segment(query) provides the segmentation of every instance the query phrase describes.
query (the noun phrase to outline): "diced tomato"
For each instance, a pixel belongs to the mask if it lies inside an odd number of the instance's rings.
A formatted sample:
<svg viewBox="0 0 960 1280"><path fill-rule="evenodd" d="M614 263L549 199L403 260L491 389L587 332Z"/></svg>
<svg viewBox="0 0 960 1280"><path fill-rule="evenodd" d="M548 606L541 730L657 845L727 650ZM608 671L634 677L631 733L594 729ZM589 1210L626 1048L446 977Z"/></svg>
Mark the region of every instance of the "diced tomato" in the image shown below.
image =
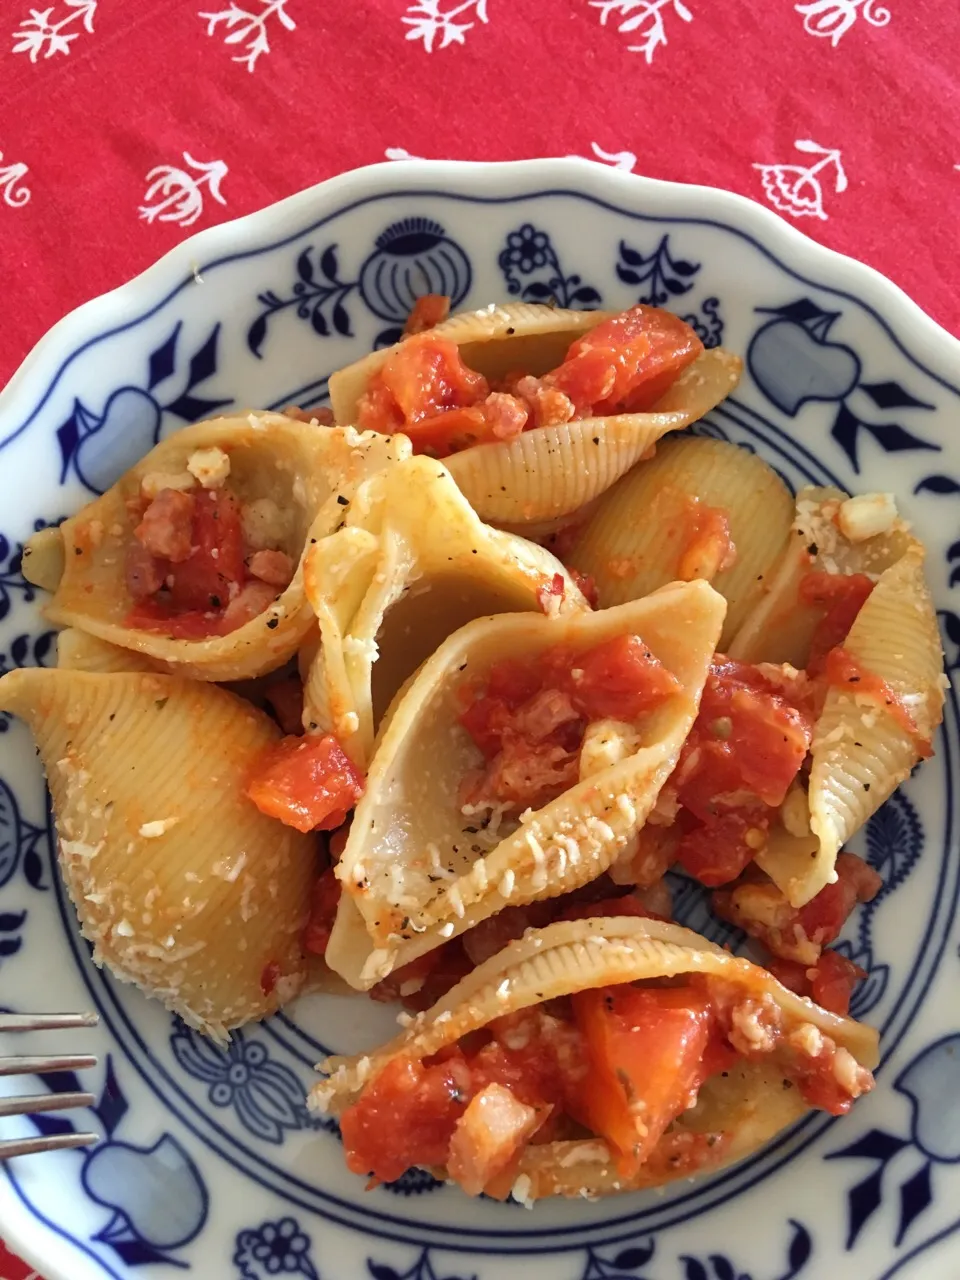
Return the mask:
<svg viewBox="0 0 960 1280"><path fill-rule="evenodd" d="M836 1116L848 1113L856 1097L871 1090L874 1086L873 1077L865 1068L854 1067L856 1081L853 1093L838 1079L835 1067L838 1050L828 1042L817 1057L802 1059L791 1068L790 1074L808 1105Z"/></svg>
<svg viewBox="0 0 960 1280"><path fill-rule="evenodd" d="M344 1111L339 1120L347 1164L353 1172L373 1175L382 1181L394 1181L413 1165L432 1166L444 1165L455 1126L465 1110L470 1096L470 1072L460 1056L429 1065L403 1056L391 1060L374 1080L365 1087L358 1101Z"/></svg>
<svg viewBox="0 0 960 1280"><path fill-rule="evenodd" d="M797 910L797 920L807 937L823 946L835 940L856 904L871 901L883 886L882 877L857 855L845 852L838 855L835 866L836 882L827 885L807 904Z"/></svg>
<svg viewBox="0 0 960 1280"><path fill-rule="evenodd" d="M569 689L576 705L586 719L591 721L611 717L626 721L633 720L651 711L682 689L679 681L647 647L638 635L619 635L575 656L575 665L569 676Z"/></svg>
<svg viewBox="0 0 960 1280"><path fill-rule="evenodd" d="M543 612L549 615L557 609L557 602L562 602L565 594L565 582L562 574L555 573L552 578L544 581L538 588L536 594L537 603Z"/></svg>
<svg viewBox="0 0 960 1280"><path fill-rule="evenodd" d="M842 574L811 570L804 574L799 586L799 600L802 605L822 607L826 611L814 631L806 668L810 675L821 674L828 652L844 641L854 621L873 589L874 583L865 574Z"/></svg>
<svg viewBox="0 0 960 1280"><path fill-rule="evenodd" d="M410 439L416 453L442 458L479 444L508 441L521 434L528 421L527 411L515 397L493 392L482 403L463 408L453 408L411 424L404 424L401 429Z"/></svg>
<svg viewBox="0 0 960 1280"><path fill-rule="evenodd" d="M703 351L703 345L690 326L671 313L647 306L638 305L598 325L572 344L563 363L545 379L572 399L580 417L588 412L602 416L617 411L642 412L652 407L670 387L685 367Z"/></svg>
<svg viewBox="0 0 960 1280"><path fill-rule="evenodd" d="M407 317L404 328L404 336L410 336L423 332L436 326L446 319L449 314L451 300L449 296L436 294L426 294L417 298Z"/></svg>
<svg viewBox="0 0 960 1280"><path fill-rule="evenodd" d="M363 779L334 737L328 734L320 736L287 737L267 749L256 764L245 792L262 812L304 832L316 829L332 829L341 825L348 810L352 808L363 793Z"/></svg>
<svg viewBox="0 0 960 1280"><path fill-rule="evenodd" d="M788 697L786 688L775 684L754 666L718 655L711 667L702 696L698 717L685 745L674 778L682 805L707 823L726 808L741 808L750 803L740 792L754 797L753 806L779 806L806 757L812 738L813 716Z"/></svg>
<svg viewBox="0 0 960 1280"><path fill-rule="evenodd" d="M243 538L239 505L231 493L224 488L198 493L195 503L193 534L195 550L185 562L174 566L169 580L170 604L177 611L222 609L229 601L231 584L241 584L245 579Z"/></svg>
<svg viewBox="0 0 960 1280"><path fill-rule="evenodd" d="M447 411L463 409L479 404L490 393L486 378L465 366L456 343L427 334L402 342L374 375L357 408L357 423L361 428L390 432L401 429L413 437L412 428Z"/></svg>
<svg viewBox="0 0 960 1280"><path fill-rule="evenodd" d="M916 721L900 695L885 681L879 676L866 670L849 651L840 646L829 650L824 663L824 673L828 683L847 692L867 696L890 715L904 732L913 738L918 754L924 759L932 755L931 741L920 734Z"/></svg>
<svg viewBox="0 0 960 1280"><path fill-rule="evenodd" d="M682 834L676 847L675 858L689 874L705 885L714 887L734 881L752 860L765 842L769 823L767 816L740 810L726 813L694 826Z"/></svg>
<svg viewBox="0 0 960 1280"><path fill-rule="evenodd" d="M303 946L306 951L319 956L324 956L331 934L341 895L341 886L332 867L327 869L317 880L312 893L310 914L303 938Z"/></svg>
<svg viewBox="0 0 960 1280"><path fill-rule="evenodd" d="M623 1176L634 1175L673 1119L690 1104L700 1082L701 1064L711 1036L713 1016L707 996L690 988L638 989L628 985L577 992L573 997L574 1017L585 1039L591 1070L572 1108L576 1118L611 1144L617 1154L617 1168Z"/></svg>
<svg viewBox="0 0 960 1280"><path fill-rule="evenodd" d="M811 998L823 1008L840 1015L848 1015L852 993L858 982L867 976L866 971L837 951L828 949L821 954L811 986Z"/></svg>

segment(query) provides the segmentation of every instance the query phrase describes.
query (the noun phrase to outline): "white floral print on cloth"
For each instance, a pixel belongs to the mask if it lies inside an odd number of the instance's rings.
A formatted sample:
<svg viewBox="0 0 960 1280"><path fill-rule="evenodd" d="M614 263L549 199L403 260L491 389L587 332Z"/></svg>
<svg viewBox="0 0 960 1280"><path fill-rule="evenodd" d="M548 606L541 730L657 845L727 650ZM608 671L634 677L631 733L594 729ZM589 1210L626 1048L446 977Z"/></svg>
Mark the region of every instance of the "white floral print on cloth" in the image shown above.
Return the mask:
<svg viewBox="0 0 960 1280"><path fill-rule="evenodd" d="M415 0L408 7L402 22L410 28L405 35L407 40L422 41L425 51L431 54L435 49L442 50L453 44L466 44L466 33L479 24L488 24L487 0L464 0L444 8L446 0ZM474 20L461 22L456 19L468 17Z"/></svg>
<svg viewBox="0 0 960 1280"><path fill-rule="evenodd" d="M688 24L693 20L693 14L681 0L589 0L590 6L600 11L600 25L606 25L609 18L620 19L617 29L621 34L636 34L642 42L626 46L628 51L642 53L647 64L652 62L657 49L668 44L666 17L672 14Z"/></svg>
<svg viewBox="0 0 960 1280"><path fill-rule="evenodd" d="M869 24L875 27L884 27L891 22L891 11L874 0L807 0L807 3L797 3L794 7L797 13L804 15L804 30L812 36L829 39L835 48L843 36L861 17Z"/></svg>
<svg viewBox="0 0 960 1280"><path fill-rule="evenodd" d="M30 17L24 18L13 33L13 53L27 53L32 63L36 63L41 55L46 59L58 54L70 54L72 44L83 31L94 34L93 22L98 0L63 0L63 9L58 11L54 5L44 10L30 9ZM79 22L79 29L66 30ZM50 17L56 13L56 19Z"/></svg>
<svg viewBox="0 0 960 1280"><path fill-rule="evenodd" d="M574 154L567 158L577 158L594 159L626 172L632 172L636 165L637 159L635 154L627 150L616 152L608 152L604 150L595 142L591 142L592 156L582 156ZM413 154L403 147L386 147L384 154L386 159L393 161L405 161L425 159L425 157Z"/></svg>
<svg viewBox="0 0 960 1280"><path fill-rule="evenodd" d="M31 190L22 182L29 170L27 164L22 162L3 164L3 152L0 150L0 198L7 205L13 208L21 207L29 202L31 195Z"/></svg>
<svg viewBox="0 0 960 1280"><path fill-rule="evenodd" d="M140 217L150 223L155 221L176 222L187 228L195 223L203 211L204 203L203 187L206 186L212 198L224 206L227 202L220 190L220 184L228 172L227 166L221 159L206 163L195 160L186 150L183 154L183 161L200 175L193 176L184 169L167 165L158 166L149 171L146 177L148 187L139 210Z"/></svg>
<svg viewBox="0 0 960 1280"><path fill-rule="evenodd" d="M754 164L753 168L759 170L764 191L769 201L779 210L793 217L813 216L825 221L828 217L823 206L823 190L819 175L834 166L834 191L839 194L846 190L848 183L842 164L840 150L823 147L811 140L801 139L794 142L796 150L821 157L809 166L794 164Z"/></svg>
<svg viewBox="0 0 960 1280"><path fill-rule="evenodd" d="M223 27L225 44L233 46L242 45L244 51L232 58L233 62L245 65L249 72L253 73L260 55L270 53L269 33L270 19L275 17L280 25L287 31L296 30L296 23L286 10L287 0L258 0L262 7L259 12L251 12L231 0L227 8L214 12L201 12L197 15L207 22L207 36L215 36Z"/></svg>

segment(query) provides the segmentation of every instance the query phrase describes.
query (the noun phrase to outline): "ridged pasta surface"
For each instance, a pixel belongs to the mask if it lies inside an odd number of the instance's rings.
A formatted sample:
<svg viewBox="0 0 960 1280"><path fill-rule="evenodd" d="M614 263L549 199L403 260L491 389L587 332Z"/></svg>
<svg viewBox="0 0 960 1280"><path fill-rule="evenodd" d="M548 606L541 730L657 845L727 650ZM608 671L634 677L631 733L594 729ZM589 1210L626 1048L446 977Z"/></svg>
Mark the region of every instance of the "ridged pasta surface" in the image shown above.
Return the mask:
<svg viewBox="0 0 960 1280"><path fill-rule="evenodd" d="M337 497L347 497L365 476L410 453L409 442L403 436L389 437L306 424L275 414L263 413L215 420L187 427L160 443L101 497L58 527L64 554L62 575L45 612L54 623L78 628L113 644L131 649L164 663L169 671L204 680L239 680L276 668L292 656L314 620L304 594L301 556L310 539L329 532L343 515ZM214 447L227 453L230 460L229 486L241 501L269 498L287 519L283 549L298 566L292 581L261 614L227 635L195 640L173 639L158 631L135 630L123 624L134 602L125 583L125 560L137 521L126 502L138 496L144 476L183 473L193 452ZM51 559L46 529L27 548L47 566Z"/></svg>
<svg viewBox="0 0 960 1280"><path fill-rule="evenodd" d="M581 612L553 618L531 613L479 619L454 634L426 661L393 708L372 761L365 794L358 806L337 876L366 921L368 937L361 951L356 929L347 937L337 924L327 954L329 963L353 985L367 988L387 973L504 907L564 893L601 875L641 826L673 767L692 723L723 621L724 601L704 582L671 585L645 600L598 612ZM491 827L480 835L477 820L460 808L459 785L481 757L459 721L461 688L505 657L535 662L542 651L560 644L582 651L616 636L637 634L683 686L654 712L637 720L634 754L580 781L538 811L525 813L516 829L502 839Z"/></svg>
<svg viewBox="0 0 960 1280"><path fill-rule="evenodd" d="M86 937L94 944L94 960L162 1001L187 1022L222 1040L232 1028L269 1014L298 991L306 970L299 940L317 861L316 837L299 834L261 814L242 793L251 767L260 752L280 736L272 721L240 699L214 686L161 675L92 673L53 669L18 669L0 679L0 706L26 720L34 733L52 796L62 874Z"/></svg>
<svg viewBox="0 0 960 1280"><path fill-rule="evenodd" d="M704 575L727 600L728 609L720 648L733 636L753 604L761 597L765 580L786 546L794 513L794 499L776 473L756 455L729 443L699 437L667 440L658 447L655 458L636 467L603 496L571 551L570 561L595 580L601 605L605 607L643 596L677 577L691 540L691 518L699 506L719 508L727 518L737 558L731 568Z"/></svg>

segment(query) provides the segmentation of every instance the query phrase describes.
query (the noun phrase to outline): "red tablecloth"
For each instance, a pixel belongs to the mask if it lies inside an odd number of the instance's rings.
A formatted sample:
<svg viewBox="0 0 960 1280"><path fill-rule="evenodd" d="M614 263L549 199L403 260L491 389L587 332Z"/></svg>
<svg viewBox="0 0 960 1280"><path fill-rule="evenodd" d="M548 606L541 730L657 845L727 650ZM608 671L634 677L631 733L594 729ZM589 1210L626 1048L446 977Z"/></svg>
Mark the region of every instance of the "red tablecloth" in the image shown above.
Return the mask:
<svg viewBox="0 0 960 1280"><path fill-rule="evenodd" d="M310 0L47 0L43 11L29 7L40 0L2 0L0 27L0 383L10 375L36 340L69 309L130 277L195 230L251 211L343 169L408 155L479 160L578 154L656 177L719 185L768 203L809 234L882 270L948 328L960 334L960 274L955 211L960 200L960 82L955 75L960 36L960 5L939 0L758 0L720 5L703 0L369 0L323 4ZM0 1254L0 1280L20 1280L30 1271Z"/></svg>

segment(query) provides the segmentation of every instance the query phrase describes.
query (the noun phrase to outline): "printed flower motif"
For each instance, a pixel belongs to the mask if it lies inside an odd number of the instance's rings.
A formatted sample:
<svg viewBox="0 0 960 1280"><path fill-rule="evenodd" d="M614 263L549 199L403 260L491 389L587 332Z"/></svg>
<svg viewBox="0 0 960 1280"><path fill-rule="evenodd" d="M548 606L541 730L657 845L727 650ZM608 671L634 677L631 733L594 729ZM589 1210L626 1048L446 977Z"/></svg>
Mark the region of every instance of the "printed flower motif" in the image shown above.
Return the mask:
<svg viewBox="0 0 960 1280"><path fill-rule="evenodd" d="M71 43L80 35L79 31L64 34L64 30L78 19L88 33L93 34L93 19L97 6L97 0L63 0L69 12L58 21L51 21L54 5L42 11L30 9L30 18L23 19L13 34L14 42L12 53L27 53L32 63L36 63L40 55L49 58L59 53L69 55Z"/></svg>
<svg viewBox="0 0 960 1280"><path fill-rule="evenodd" d="M599 11L601 25L606 25L609 18L620 19L617 29L621 34L636 34L641 40L641 44L631 44L627 46L628 51L642 53L647 64L651 64L657 49L668 44L664 14L672 13L687 24L693 20L693 14L681 0L589 0L589 5Z"/></svg>
<svg viewBox="0 0 960 1280"><path fill-rule="evenodd" d="M442 0L415 0L408 8L402 22L410 28L405 35L407 40L421 40L427 53L432 53L438 36L440 37L439 50L443 50L452 44L466 44L466 35L478 22L484 24L488 23L487 0L466 0L450 9L441 8ZM457 18L471 14L477 22L456 22Z"/></svg>
<svg viewBox="0 0 960 1280"><path fill-rule="evenodd" d="M21 207L30 201L31 195L30 189L21 182L28 172L28 167L25 163L19 162L0 167L0 189L4 203L13 208ZM0 151L0 162L4 154Z"/></svg>
<svg viewBox="0 0 960 1280"><path fill-rule="evenodd" d="M832 165L835 169L834 190L839 194L847 189L847 178L842 165L840 149L824 148L812 140L802 139L794 142L795 149L808 154L818 155L822 158L809 166L781 164L754 164L753 167L759 171L764 190L769 200L777 209L794 217L812 216L825 221L828 216L823 207L823 191L818 175Z"/></svg>
<svg viewBox="0 0 960 1280"><path fill-rule="evenodd" d="M268 1050L261 1041L248 1039L242 1031L235 1031L228 1047L222 1050L193 1030L178 1023L171 1037L171 1047L180 1066L191 1075L209 1085L208 1100L218 1108L232 1108L246 1129L260 1139L277 1144L282 1142L287 1132L314 1127L304 1101L306 1088L290 1068L269 1058Z"/></svg>
<svg viewBox="0 0 960 1280"><path fill-rule="evenodd" d="M146 180L149 185L139 210L140 217L150 223L159 220L179 223L186 228L191 225L200 217L204 207L203 187L207 186L212 197L223 206L227 203L220 191L220 184L228 172L227 164L219 160L206 163L197 161L186 152L182 155L186 164L199 172L199 177L193 176L184 169L165 165L156 167L147 173Z"/></svg>
<svg viewBox="0 0 960 1280"><path fill-rule="evenodd" d="M875 4L873 0L809 0L809 3L797 3L794 7L796 12L804 16L804 30L812 36L830 39L833 47L837 46L843 36L862 16L866 22L875 27L888 26L892 16L889 9Z"/></svg>
<svg viewBox="0 0 960 1280"><path fill-rule="evenodd" d="M246 66L249 72L253 73L260 55L270 53L268 26L269 20L274 16L286 31L296 30L296 23L285 10L286 0L259 0L264 9L256 14L242 8L232 0L228 8L215 12L201 12L198 16L207 22L207 35L212 36L217 33L219 26L223 24L225 32L224 43L228 45L243 45L246 52L233 57L232 61Z"/></svg>
<svg viewBox="0 0 960 1280"><path fill-rule="evenodd" d="M509 233L506 238L506 249L502 256L507 264L518 267L525 274L546 264L549 241L547 234L538 230L528 223L523 225L516 231Z"/></svg>
<svg viewBox="0 0 960 1280"><path fill-rule="evenodd" d="M244 1280L263 1280L266 1276L289 1275L301 1275L317 1280L317 1273L310 1258L311 1240L293 1218L287 1217L275 1222L266 1221L257 1228L241 1231L237 1238L233 1261L237 1265Z"/></svg>

